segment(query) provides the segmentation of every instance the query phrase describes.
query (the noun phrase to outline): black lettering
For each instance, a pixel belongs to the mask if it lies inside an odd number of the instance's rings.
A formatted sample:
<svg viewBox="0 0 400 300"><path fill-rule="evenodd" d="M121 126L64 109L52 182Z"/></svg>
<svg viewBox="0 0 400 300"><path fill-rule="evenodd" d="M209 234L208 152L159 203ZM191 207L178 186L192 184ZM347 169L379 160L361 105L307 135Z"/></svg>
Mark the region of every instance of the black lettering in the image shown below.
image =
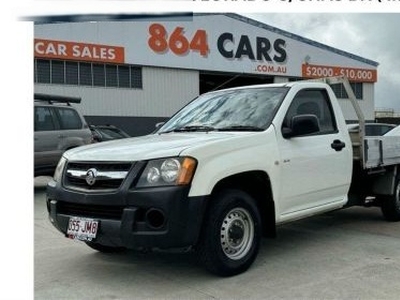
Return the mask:
<svg viewBox="0 0 400 300"><path fill-rule="evenodd" d="M87 222L86 225L86 231L90 233L92 230L92 222Z"/></svg>
<svg viewBox="0 0 400 300"><path fill-rule="evenodd" d="M92 232L93 235L97 230L97 223L93 223Z"/></svg>
<svg viewBox="0 0 400 300"><path fill-rule="evenodd" d="M246 55L252 60L256 59L255 58L251 45L249 38L245 35L242 35L240 40L239 43L235 57L236 58L240 58L244 55Z"/></svg>
<svg viewBox="0 0 400 300"><path fill-rule="evenodd" d="M279 63L285 62L287 57L287 54L285 48L286 44L285 40L281 39L277 39L274 43L274 50L280 55L274 55L273 60Z"/></svg>
<svg viewBox="0 0 400 300"><path fill-rule="evenodd" d="M220 53L220 54L226 58L233 58L233 50L229 51L226 50L225 46L228 41L233 43L233 34L229 33L224 33L220 35L217 42L217 46Z"/></svg>
<svg viewBox="0 0 400 300"><path fill-rule="evenodd" d="M257 37L257 60L263 60L263 58L267 61L271 62L272 60L268 53L271 49L271 45L270 41L266 38L262 37Z"/></svg>

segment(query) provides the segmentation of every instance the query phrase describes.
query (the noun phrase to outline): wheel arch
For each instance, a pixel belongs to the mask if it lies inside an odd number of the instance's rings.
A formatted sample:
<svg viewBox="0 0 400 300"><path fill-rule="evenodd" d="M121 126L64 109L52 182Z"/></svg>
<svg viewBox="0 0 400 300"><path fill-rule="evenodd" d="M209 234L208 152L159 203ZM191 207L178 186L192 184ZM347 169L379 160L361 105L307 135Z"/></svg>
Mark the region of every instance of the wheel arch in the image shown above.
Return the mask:
<svg viewBox="0 0 400 300"><path fill-rule="evenodd" d="M400 174L397 173L398 170L397 165L394 170L393 182L391 192L389 195L382 196L380 200L381 209L384 217L388 221L396 222L400 221Z"/></svg>
<svg viewBox="0 0 400 300"><path fill-rule="evenodd" d="M246 172L235 174L222 179L218 182L216 184L212 190L210 201L213 201L213 196L223 190L232 189L240 190L246 193L254 199L259 210L262 222L262 228L263 236L272 238L276 236L275 207L270 179L267 173L263 171L246 171ZM210 203L208 203L206 210L210 207Z"/></svg>

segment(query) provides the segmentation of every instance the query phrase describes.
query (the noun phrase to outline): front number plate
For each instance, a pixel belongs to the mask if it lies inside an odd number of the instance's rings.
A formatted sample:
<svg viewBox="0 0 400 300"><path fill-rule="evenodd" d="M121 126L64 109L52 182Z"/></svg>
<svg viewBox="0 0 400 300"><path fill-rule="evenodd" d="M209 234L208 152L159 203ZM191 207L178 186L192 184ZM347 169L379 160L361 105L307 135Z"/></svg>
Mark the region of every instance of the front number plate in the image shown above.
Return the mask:
<svg viewBox="0 0 400 300"><path fill-rule="evenodd" d="M96 237L99 225L99 221L92 219L77 217L71 217L69 220L67 232L67 237L72 239L76 239L84 241L90 241Z"/></svg>

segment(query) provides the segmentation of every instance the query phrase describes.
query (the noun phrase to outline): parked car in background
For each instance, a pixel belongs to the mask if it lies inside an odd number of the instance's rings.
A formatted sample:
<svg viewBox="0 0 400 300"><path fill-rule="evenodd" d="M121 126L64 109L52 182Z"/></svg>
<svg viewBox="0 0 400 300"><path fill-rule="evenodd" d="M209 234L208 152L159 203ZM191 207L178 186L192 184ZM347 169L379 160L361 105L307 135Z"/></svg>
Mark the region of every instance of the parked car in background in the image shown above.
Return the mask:
<svg viewBox="0 0 400 300"><path fill-rule="evenodd" d="M365 126L365 136L382 136L384 135L391 130L397 126L395 124L381 123L366 123ZM359 129L359 125L357 124L349 124L347 129L351 132L352 131L358 131Z"/></svg>
<svg viewBox="0 0 400 300"><path fill-rule="evenodd" d="M81 103L81 98L44 94L34 94L34 176L47 175L53 175L56 166L64 151L79 146L92 143L92 134L84 118L70 103Z"/></svg>
<svg viewBox="0 0 400 300"><path fill-rule="evenodd" d="M400 136L400 125L397 126L390 130L386 133L385 132L385 136Z"/></svg>
<svg viewBox="0 0 400 300"><path fill-rule="evenodd" d="M93 140L96 142L108 141L110 140L126 138L131 137L130 135L125 132L121 129L113 125L91 125L89 126L93 136Z"/></svg>

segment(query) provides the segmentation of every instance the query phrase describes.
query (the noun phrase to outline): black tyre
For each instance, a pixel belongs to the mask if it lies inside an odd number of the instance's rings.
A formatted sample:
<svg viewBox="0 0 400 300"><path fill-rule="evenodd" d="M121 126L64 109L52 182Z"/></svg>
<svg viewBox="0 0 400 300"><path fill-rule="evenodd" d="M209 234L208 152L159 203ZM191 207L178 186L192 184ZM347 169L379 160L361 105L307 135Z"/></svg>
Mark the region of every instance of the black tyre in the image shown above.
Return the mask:
<svg viewBox="0 0 400 300"><path fill-rule="evenodd" d="M126 248L122 247L117 247L102 245L94 242L88 241L84 242L91 248L100 252L105 253L117 253L126 251Z"/></svg>
<svg viewBox="0 0 400 300"><path fill-rule="evenodd" d="M255 202L249 195L239 190L225 190L213 197L211 204L206 215L198 249L198 254L201 261L209 271L220 276L232 276L246 271L251 265L257 256L260 244L261 234L261 218Z"/></svg>
<svg viewBox="0 0 400 300"><path fill-rule="evenodd" d="M397 222L395 221L400 221L400 179L397 179L394 194L390 196L387 196L382 199L382 203L381 207L384 218L388 221Z"/></svg>

